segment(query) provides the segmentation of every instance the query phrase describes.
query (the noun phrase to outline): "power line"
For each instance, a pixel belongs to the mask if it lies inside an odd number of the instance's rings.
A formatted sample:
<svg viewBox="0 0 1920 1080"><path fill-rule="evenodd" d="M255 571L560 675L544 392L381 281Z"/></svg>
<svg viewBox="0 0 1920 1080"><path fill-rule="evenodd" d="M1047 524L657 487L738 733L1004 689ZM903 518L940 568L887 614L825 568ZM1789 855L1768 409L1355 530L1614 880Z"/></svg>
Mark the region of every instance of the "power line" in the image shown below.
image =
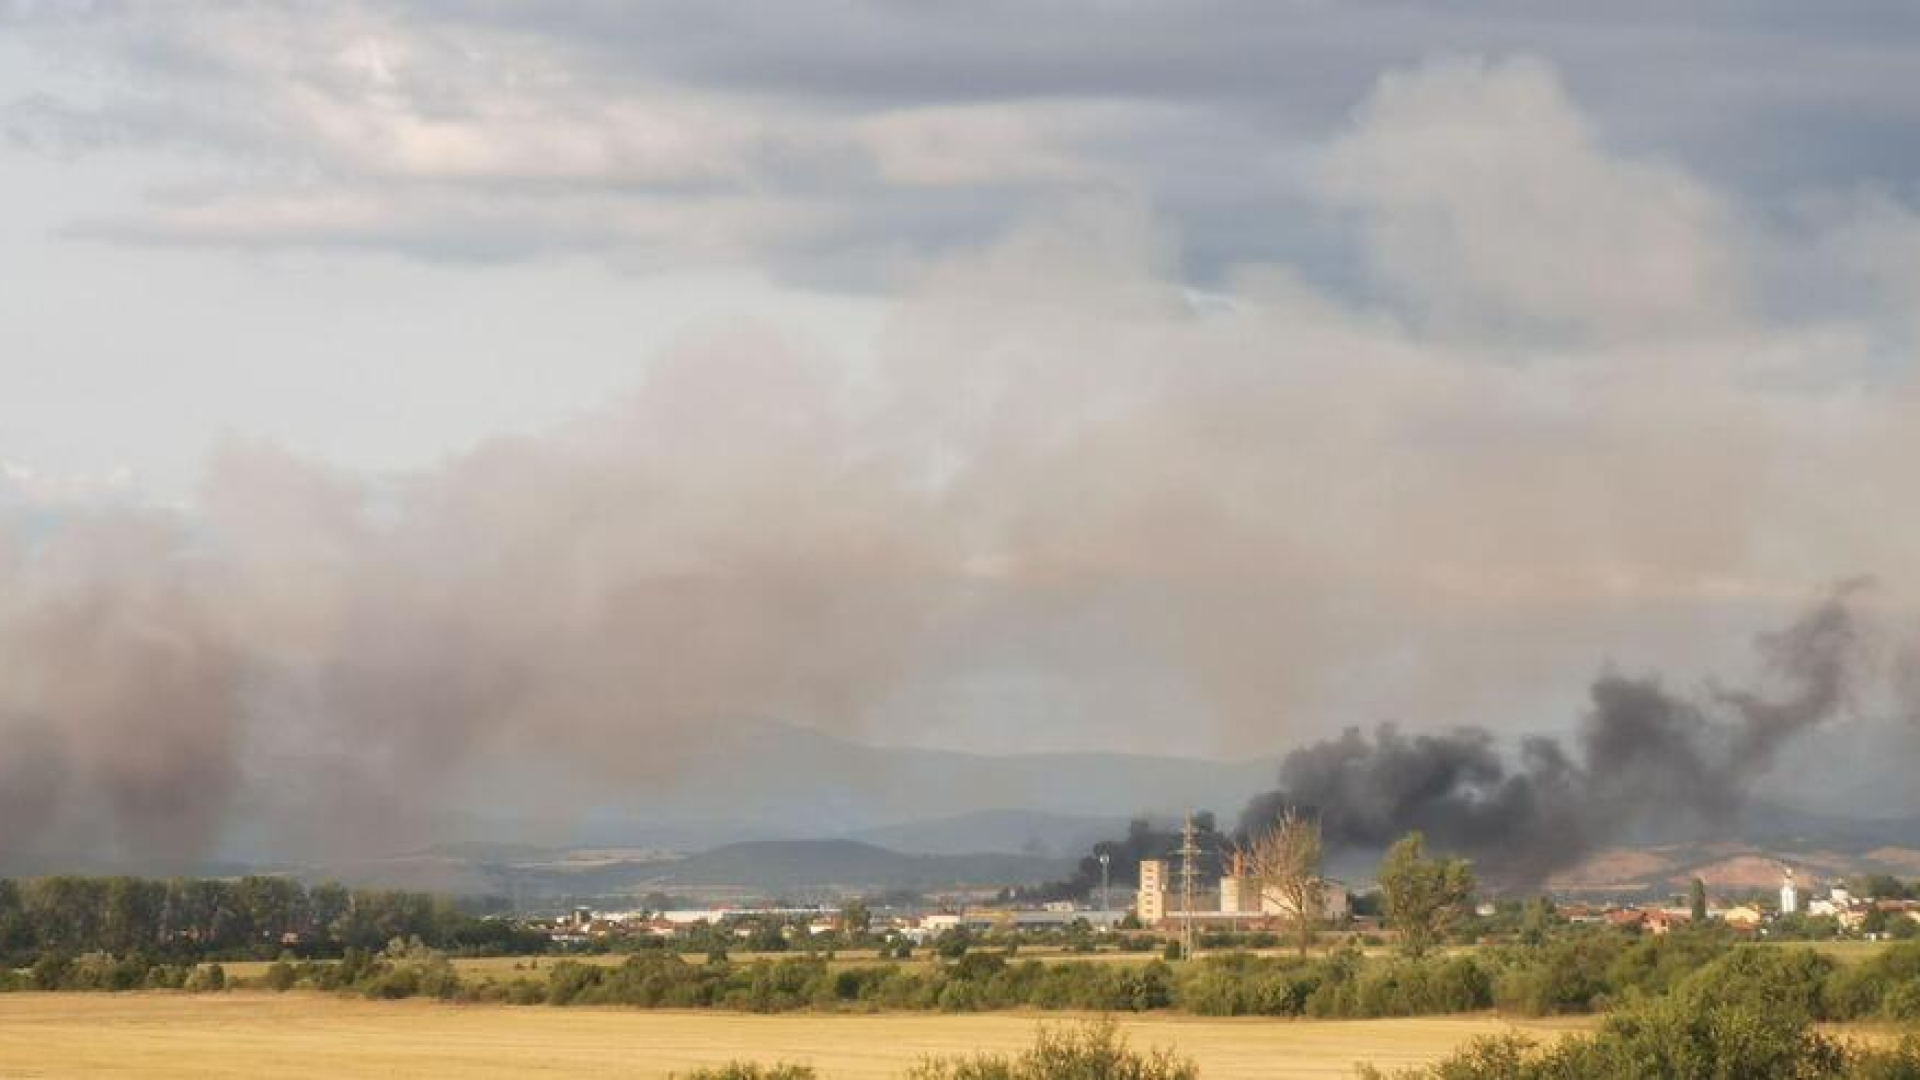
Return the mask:
<svg viewBox="0 0 1920 1080"><path fill-rule="evenodd" d="M1178 853L1181 857L1180 873L1182 881L1183 918L1182 941L1182 958L1192 958L1194 951L1196 888L1199 871L1198 858L1200 851L1197 841L1197 832L1192 813L1188 812L1184 822L1181 837L1182 843Z"/></svg>

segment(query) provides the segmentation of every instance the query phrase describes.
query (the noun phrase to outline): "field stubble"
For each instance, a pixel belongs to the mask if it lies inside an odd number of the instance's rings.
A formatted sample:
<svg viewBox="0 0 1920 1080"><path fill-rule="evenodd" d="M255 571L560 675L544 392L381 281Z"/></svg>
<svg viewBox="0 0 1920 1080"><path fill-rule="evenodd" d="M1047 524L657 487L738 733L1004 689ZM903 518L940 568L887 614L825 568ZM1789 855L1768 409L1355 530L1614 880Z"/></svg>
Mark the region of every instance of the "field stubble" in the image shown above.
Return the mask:
<svg viewBox="0 0 1920 1080"><path fill-rule="evenodd" d="M422 1001L374 1002L309 993L194 995L149 992L129 994L0 994L0 1078L108 1077L177 1078L306 1078L371 1077L435 1078L580 1077L649 1080L734 1058L812 1063L825 1078L892 1078L925 1055L1016 1050L1030 1042L1039 1024L1068 1022L1071 1017L1017 1013L974 1014L780 1015L444 1004ZM1484 1016L1370 1021L1316 1021L1150 1017L1121 1020L1135 1047L1170 1046L1197 1061L1206 1080L1350 1077L1357 1061L1399 1067L1436 1059L1472 1036L1522 1029L1544 1038L1582 1026L1576 1023L1518 1023Z"/></svg>

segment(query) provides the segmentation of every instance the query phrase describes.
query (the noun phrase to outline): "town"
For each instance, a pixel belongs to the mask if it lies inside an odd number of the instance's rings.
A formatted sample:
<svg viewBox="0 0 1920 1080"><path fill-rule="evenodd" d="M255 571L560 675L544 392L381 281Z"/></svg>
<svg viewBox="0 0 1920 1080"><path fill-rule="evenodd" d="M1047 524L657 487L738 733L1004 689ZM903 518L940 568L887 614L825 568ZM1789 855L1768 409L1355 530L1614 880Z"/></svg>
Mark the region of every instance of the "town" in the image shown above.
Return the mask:
<svg viewBox="0 0 1920 1080"><path fill-rule="evenodd" d="M858 939L911 947L935 944L948 935L963 934L998 940L1089 940L1088 936L1128 932L1178 943L1186 934L1202 944L1236 945L1275 941L1296 921L1294 911L1274 887L1260 888L1237 857L1215 881L1186 895L1177 884L1179 867L1167 858L1140 861L1137 887L1119 909L1058 900L1035 906L952 903L872 908L862 901L836 905L596 910L585 906L525 922L559 949L616 947L638 941L701 944L731 940L752 951L822 948ZM1541 899L1554 919L1575 926L1599 926L1657 935L1692 925L1713 925L1742 936L1798 940L1853 938L1870 941L1920 937L1920 903L1899 880L1883 876L1827 883L1822 892L1784 868L1778 892L1770 896L1709 897L1702 884L1692 898L1678 895L1663 903L1617 904ZM1322 878L1323 901L1313 920L1332 940L1381 940L1392 935L1380 918L1378 893L1370 888L1355 894L1344 882ZM1528 905L1481 900L1472 907L1473 925L1493 938L1512 925Z"/></svg>

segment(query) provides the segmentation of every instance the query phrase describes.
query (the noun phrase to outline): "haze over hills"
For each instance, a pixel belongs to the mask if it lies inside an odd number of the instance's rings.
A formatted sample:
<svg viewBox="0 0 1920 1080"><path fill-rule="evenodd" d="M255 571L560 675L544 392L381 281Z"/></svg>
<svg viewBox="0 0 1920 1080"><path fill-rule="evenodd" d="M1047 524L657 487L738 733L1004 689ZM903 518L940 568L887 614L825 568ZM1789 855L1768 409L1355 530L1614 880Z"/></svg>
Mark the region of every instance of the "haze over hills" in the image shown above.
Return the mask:
<svg viewBox="0 0 1920 1080"><path fill-rule="evenodd" d="M508 897L523 902L550 902L573 898L662 894L713 901L766 899L819 900L851 895L954 890L990 891L1011 885L1030 885L1059 879L1071 871L1074 860L1023 854L985 853L941 855L900 852L849 839L753 841L726 845L692 855L648 849L542 849L519 845L448 845L413 854L303 869L303 876L364 885L410 889L458 895Z"/></svg>
<svg viewBox="0 0 1920 1080"><path fill-rule="evenodd" d="M469 894L552 896L683 890L762 892L879 891L978 884L1026 884L1063 877L1096 841L1123 836L1129 820L1143 815L1168 826L1189 808L1212 811L1230 825L1250 797L1272 785L1278 759L1231 762L1092 752L993 755L871 745L788 725L743 725L712 738L679 781L637 792L629 807L600 807L568 822L534 822L499 813L450 818L435 825L442 839L363 856L304 858L263 844L221 862L185 867L54 855L0 867L13 875L67 870L238 873L249 867L286 868L310 877ZM1725 856L1700 845L1722 844L1824 867L1834 873L1891 867L1920 843L1920 821L1820 813L1758 799L1734 822L1707 836L1679 822L1626 837L1622 850L1657 854L1625 861L1611 851L1560 882L1583 891L1667 889L1667 879ZM1334 871L1352 881L1370 876L1373 852L1334 853ZM298 809L268 805L259 811L262 824Z"/></svg>
<svg viewBox="0 0 1920 1080"><path fill-rule="evenodd" d="M1171 817L1199 807L1234 813L1255 793L1273 784L1278 758L1228 761L1103 752L991 754L873 745L786 724L754 723L730 729L696 751L677 781L651 787L626 817L642 830L698 821L763 824L771 836L865 836L865 831L974 815L974 833L963 827L935 841L929 850L1006 850L1004 842L1037 839L1046 847L1083 834L1071 819L1123 819L1143 815ZM1044 826L1037 820L1008 829L1012 819L991 813L1012 810L1051 816ZM1016 835L1021 829L1038 827L1037 833Z"/></svg>
<svg viewBox="0 0 1920 1080"><path fill-rule="evenodd" d="M865 829L853 833L850 838L901 851L934 854L958 854L996 852L1062 856L1075 856L1089 851L1096 842L1124 834L1129 817L1076 815L1014 809L996 809L965 813L947 817Z"/></svg>

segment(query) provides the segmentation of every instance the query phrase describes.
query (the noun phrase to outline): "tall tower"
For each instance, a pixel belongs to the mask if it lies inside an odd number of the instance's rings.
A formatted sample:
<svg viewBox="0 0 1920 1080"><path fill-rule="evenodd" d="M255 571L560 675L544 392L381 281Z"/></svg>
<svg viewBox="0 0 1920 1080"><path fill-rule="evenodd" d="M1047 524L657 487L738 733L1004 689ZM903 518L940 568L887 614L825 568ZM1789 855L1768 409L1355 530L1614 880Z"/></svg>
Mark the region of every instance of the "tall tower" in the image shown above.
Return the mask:
<svg viewBox="0 0 1920 1080"><path fill-rule="evenodd" d="M1780 901L1779 910L1782 915L1790 915L1795 914L1799 911L1798 895L1793 873L1791 867L1785 867L1783 883L1780 890Z"/></svg>
<svg viewBox="0 0 1920 1080"><path fill-rule="evenodd" d="M1190 812L1184 822L1181 836L1182 842L1179 850L1183 916L1182 939L1182 958L1192 958L1194 951L1194 917L1196 902L1196 888L1199 871L1198 858L1200 851L1197 840L1197 830Z"/></svg>
<svg viewBox="0 0 1920 1080"><path fill-rule="evenodd" d="M1139 866L1139 886L1136 903L1136 914L1139 921L1148 928L1156 928L1168 914L1168 883L1167 863L1162 859L1142 860Z"/></svg>

